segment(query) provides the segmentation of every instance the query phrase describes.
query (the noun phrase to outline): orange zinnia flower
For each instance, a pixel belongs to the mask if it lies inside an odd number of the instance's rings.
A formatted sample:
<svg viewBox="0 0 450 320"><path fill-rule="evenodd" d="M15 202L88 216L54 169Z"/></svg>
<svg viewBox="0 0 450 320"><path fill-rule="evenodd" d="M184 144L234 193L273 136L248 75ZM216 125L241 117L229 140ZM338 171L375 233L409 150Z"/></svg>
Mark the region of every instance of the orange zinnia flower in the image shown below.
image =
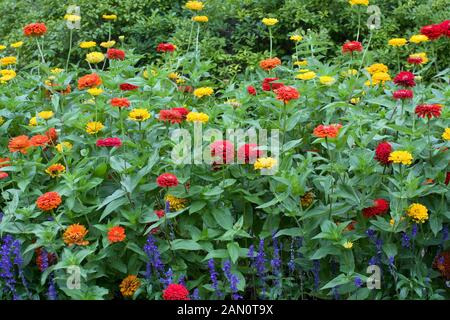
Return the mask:
<svg viewBox="0 0 450 320"><path fill-rule="evenodd" d="M99 75L92 73L93 74L89 74L82 77L78 80L78 89L82 90L83 89L96 87L102 84L102 81Z"/></svg>
<svg viewBox="0 0 450 320"><path fill-rule="evenodd" d="M75 245L85 246L89 244L89 241L84 240L84 237L87 235L88 231L83 225L77 224L72 224L66 229L63 235L64 242L68 245L70 246Z"/></svg>
<svg viewBox="0 0 450 320"><path fill-rule="evenodd" d="M48 144L49 140L49 138L45 135L34 135L30 140L31 145L35 147L44 147Z"/></svg>
<svg viewBox="0 0 450 320"><path fill-rule="evenodd" d="M115 226L111 228L110 228L108 232L108 239L111 243L120 242L124 240L125 240L126 237L124 228L119 226Z"/></svg>
<svg viewBox="0 0 450 320"><path fill-rule="evenodd" d="M12 138L9 142L8 147L10 151L10 152L14 153L15 152L21 152L22 154L26 154L29 147L31 147L31 143L28 137L24 135L23 135Z"/></svg>
<svg viewBox="0 0 450 320"><path fill-rule="evenodd" d="M260 63L260 67L264 70L268 71L273 69L279 65L281 65L281 61L280 59L275 57L276 58L271 58L263 60Z"/></svg>
<svg viewBox="0 0 450 320"><path fill-rule="evenodd" d="M341 124L333 124L329 125L320 125L315 128L313 132L314 136L318 137L319 138L336 138L342 126Z"/></svg>
<svg viewBox="0 0 450 320"><path fill-rule="evenodd" d="M50 144L54 144L56 143L58 138L58 134L55 128L51 128L44 134L46 135L48 139Z"/></svg>
<svg viewBox="0 0 450 320"><path fill-rule="evenodd" d="M47 192L39 197L36 202L36 204L38 208L44 211L49 211L57 208L62 202L62 200L60 196L57 192Z"/></svg>

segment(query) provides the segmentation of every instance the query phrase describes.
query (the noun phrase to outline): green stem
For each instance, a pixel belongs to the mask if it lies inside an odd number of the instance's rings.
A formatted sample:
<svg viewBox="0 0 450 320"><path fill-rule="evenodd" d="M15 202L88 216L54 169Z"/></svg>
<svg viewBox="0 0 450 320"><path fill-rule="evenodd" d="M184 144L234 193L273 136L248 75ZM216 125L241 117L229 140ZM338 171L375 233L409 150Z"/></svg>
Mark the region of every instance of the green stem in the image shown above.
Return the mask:
<svg viewBox="0 0 450 320"><path fill-rule="evenodd" d="M39 42L37 38L35 38L36 40L37 45L39 53L41 57L42 63L46 64L45 63L45 59L43 53L39 44Z"/></svg>
<svg viewBox="0 0 450 320"><path fill-rule="evenodd" d="M200 29L200 25L198 22L197 29L196 41L195 54L197 60L199 56L199 37Z"/></svg>
<svg viewBox="0 0 450 320"><path fill-rule="evenodd" d="M272 40L272 34L270 26L269 28L269 32L270 48L270 58L272 58L272 49L273 45Z"/></svg>
<svg viewBox="0 0 450 320"><path fill-rule="evenodd" d="M189 51L191 44L192 37L194 25L194 21L192 21L191 26L189 37L188 44L187 52L189 52Z"/></svg>
<svg viewBox="0 0 450 320"><path fill-rule="evenodd" d="M73 33L73 29L70 29L69 46L68 56L67 57L65 69L67 73L70 58L72 47L72 41Z"/></svg>

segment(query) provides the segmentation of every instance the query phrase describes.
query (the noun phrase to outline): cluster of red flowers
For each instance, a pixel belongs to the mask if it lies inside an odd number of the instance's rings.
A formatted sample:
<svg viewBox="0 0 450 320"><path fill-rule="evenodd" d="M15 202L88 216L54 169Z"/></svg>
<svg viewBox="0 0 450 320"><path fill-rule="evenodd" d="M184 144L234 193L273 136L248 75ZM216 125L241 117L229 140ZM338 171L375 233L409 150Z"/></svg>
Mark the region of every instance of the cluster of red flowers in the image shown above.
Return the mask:
<svg viewBox="0 0 450 320"><path fill-rule="evenodd" d="M240 162L244 162L246 164L253 163L257 160L255 159L262 157L264 153L263 151L258 149L260 147L256 144L250 143L249 144L245 144L238 148L237 155L238 158Z"/></svg>
<svg viewBox="0 0 450 320"><path fill-rule="evenodd" d="M289 101L298 99L300 95L296 88L289 86L283 86L273 91L277 94L276 99L283 101L284 103L288 103Z"/></svg>
<svg viewBox="0 0 450 320"><path fill-rule="evenodd" d="M330 125L320 125L315 128L313 132L314 136L315 136L319 138L335 138L337 137L342 126L341 124L332 124Z"/></svg>
<svg viewBox="0 0 450 320"><path fill-rule="evenodd" d="M126 98L120 98L114 97L116 98L112 98L110 101L111 106L121 108L127 108L131 105L130 101Z"/></svg>
<svg viewBox="0 0 450 320"><path fill-rule="evenodd" d="M27 25L23 28L23 32L25 36L27 36L38 37L43 35L47 32L47 28L45 24L43 23L32 23Z"/></svg>
<svg viewBox="0 0 450 320"><path fill-rule="evenodd" d="M355 41L349 41L345 43L344 44L342 47L342 53L350 53L352 54L354 52L361 52L363 49L361 42Z"/></svg>
<svg viewBox="0 0 450 320"><path fill-rule="evenodd" d="M406 87L414 87L416 84L414 80L415 78L414 74L408 71L401 71L394 79L393 81L396 85Z"/></svg>
<svg viewBox="0 0 450 320"><path fill-rule="evenodd" d="M375 160L377 160L380 164L384 165L388 165L392 162L389 160L389 156L392 151L392 147L390 143L385 141L379 143L375 150Z"/></svg>
<svg viewBox="0 0 450 320"><path fill-rule="evenodd" d="M421 34L426 35L430 40L434 40L438 39L443 36L450 37L450 20L446 20L438 24L434 24L425 26L420 29Z"/></svg>
<svg viewBox="0 0 450 320"><path fill-rule="evenodd" d="M132 84L127 83L123 83L119 85L119 89L123 91L131 91L136 90L140 87Z"/></svg>
<svg viewBox="0 0 450 320"><path fill-rule="evenodd" d="M120 147L122 144L122 142L120 138L114 137L109 137L111 138L99 139L96 142L96 146L101 147Z"/></svg>
<svg viewBox="0 0 450 320"><path fill-rule="evenodd" d="M189 297L189 292L186 288L186 287L180 284L169 284L165 290L163 292L163 299L166 300L190 300Z"/></svg>
<svg viewBox="0 0 450 320"><path fill-rule="evenodd" d="M185 120L187 115L189 112L189 110L185 108L179 107L175 108L160 110L159 115L159 120L165 122L170 122L171 124L180 123L184 120Z"/></svg>
<svg viewBox="0 0 450 320"><path fill-rule="evenodd" d="M174 52L176 48L175 45L174 45L170 43L159 43L156 49L157 52Z"/></svg>
<svg viewBox="0 0 450 320"><path fill-rule="evenodd" d="M159 187L166 187L164 188L171 187L176 187L179 183L177 178L174 174L170 173L164 173L157 177L156 181Z"/></svg>
<svg viewBox="0 0 450 320"><path fill-rule="evenodd" d="M124 60L125 58L125 52L122 50L113 48L109 48L106 55L108 59L113 60Z"/></svg>
<svg viewBox="0 0 450 320"><path fill-rule="evenodd" d="M273 82L279 80L278 78L265 78L262 83L262 90L265 91L274 91L284 86L284 84L282 83Z"/></svg>
<svg viewBox="0 0 450 320"><path fill-rule="evenodd" d="M50 139L47 134L48 133L47 131L46 135L37 135L33 136L30 138L27 136L23 135L15 137L10 139L8 146L9 150L13 153L16 152L20 152L23 154L27 154L27 150L32 147L44 147L44 148L49 144L50 140Z"/></svg>
<svg viewBox="0 0 450 320"><path fill-rule="evenodd" d="M435 117L437 117L436 118L441 116L441 112L442 106L437 104L424 104L416 106L415 111L416 115L420 118L424 118L426 117L429 119Z"/></svg>
<svg viewBox="0 0 450 320"><path fill-rule="evenodd" d="M423 60L423 58L418 56L412 56L414 57L409 56L407 59L407 63L409 64L413 64L418 65L422 64Z"/></svg>
<svg viewBox="0 0 450 320"><path fill-rule="evenodd" d="M102 81L99 75L93 73L81 77L78 81L78 89L82 90L83 89L87 89L91 88L96 87L102 84Z"/></svg>
<svg viewBox="0 0 450 320"><path fill-rule="evenodd" d="M233 143L228 140L218 140L210 144L211 156L217 160L213 162L213 166L217 166L219 164L228 164L233 162L234 161L234 157L235 147Z"/></svg>
<svg viewBox="0 0 450 320"><path fill-rule="evenodd" d="M387 213L389 209L389 203L387 200L383 199L375 199L373 202L373 206L366 208L364 208L362 212L364 217L369 218L371 217L383 215Z"/></svg>
<svg viewBox="0 0 450 320"><path fill-rule="evenodd" d="M39 197L36 201L36 203L37 207L43 211L49 211L57 208L62 202L62 200L60 196L57 192L47 192Z"/></svg>
<svg viewBox="0 0 450 320"><path fill-rule="evenodd" d="M412 99L413 97L413 91L406 89L402 89L395 91L393 94L393 98L398 100L399 99L403 100L406 99Z"/></svg>

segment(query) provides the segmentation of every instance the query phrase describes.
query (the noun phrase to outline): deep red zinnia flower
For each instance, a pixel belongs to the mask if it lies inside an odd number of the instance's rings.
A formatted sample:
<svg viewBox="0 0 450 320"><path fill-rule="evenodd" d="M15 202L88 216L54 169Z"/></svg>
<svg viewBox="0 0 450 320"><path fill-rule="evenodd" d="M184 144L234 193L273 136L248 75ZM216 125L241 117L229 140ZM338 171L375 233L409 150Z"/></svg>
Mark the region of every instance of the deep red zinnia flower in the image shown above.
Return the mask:
<svg viewBox="0 0 450 320"><path fill-rule="evenodd" d="M156 181L159 187L174 187L178 185L178 181L177 177L173 174L169 173L164 173L157 177Z"/></svg>
<svg viewBox="0 0 450 320"><path fill-rule="evenodd" d="M284 84L282 83L273 82L278 80L278 78L265 78L262 83L262 90L265 91L270 91L278 89L284 86Z"/></svg>
<svg viewBox="0 0 450 320"><path fill-rule="evenodd" d="M414 87L416 84L414 80L415 78L414 74L408 71L402 71L394 78L393 82L397 85L407 87Z"/></svg>
<svg viewBox="0 0 450 320"><path fill-rule="evenodd" d="M110 100L110 104L115 107L122 108L127 108L129 107L131 103L130 102L127 98L119 98L115 97L117 98L113 98Z"/></svg>
<svg viewBox="0 0 450 320"><path fill-rule="evenodd" d="M163 292L163 299L166 300L190 300L189 297L189 291L183 285L179 284L169 284L165 290Z"/></svg>
<svg viewBox="0 0 450 320"><path fill-rule="evenodd" d="M447 37L450 37L450 20L446 20L439 24L441 28L442 34L443 35Z"/></svg>
<svg viewBox="0 0 450 320"><path fill-rule="evenodd" d="M176 48L175 45L174 45L170 43L161 43L157 46L156 51L159 52L174 52Z"/></svg>
<svg viewBox="0 0 450 320"><path fill-rule="evenodd" d="M47 32L47 28L45 24L43 23L32 23L27 25L23 28L23 32L25 36L27 36L38 37L43 35Z"/></svg>
<svg viewBox="0 0 450 320"><path fill-rule="evenodd" d="M263 151L258 149L258 145L256 144L248 143L250 144L245 144L238 148L237 156L240 162L242 162L246 164L253 163L257 160L255 159L262 157L262 156L264 152Z"/></svg>
<svg viewBox="0 0 450 320"><path fill-rule="evenodd" d="M214 162L213 161L213 165L222 164L226 164L230 163L234 161L234 152L235 148L233 143L227 140L219 140L214 142L210 144L211 156L213 157L218 157L218 159L216 158Z"/></svg>
<svg viewBox="0 0 450 320"><path fill-rule="evenodd" d="M380 142L376 148L375 151L375 160L377 160L380 164L384 165L388 165L392 162L389 160L389 156L392 151L392 147L390 143L388 142Z"/></svg>
<svg viewBox="0 0 450 320"><path fill-rule="evenodd" d="M113 48L109 48L107 51L107 58L111 60L124 60L125 58L125 52L122 50Z"/></svg>
<svg viewBox="0 0 450 320"><path fill-rule="evenodd" d="M171 124L180 123L182 122L183 118L182 114L179 112L175 110L171 109L166 109L168 110L161 110L159 113L159 120L162 121L166 122L167 121L171 123Z"/></svg>
<svg viewBox="0 0 450 320"><path fill-rule="evenodd" d="M368 218L376 216L383 215L387 213L389 209L389 203L387 200L383 199L375 199L373 202L373 206L366 208L364 208L362 212L364 217Z"/></svg>
<svg viewBox="0 0 450 320"><path fill-rule="evenodd" d="M247 92L251 95L256 96L257 94L257 92L255 88L256 87L250 86L247 87Z"/></svg>
<svg viewBox="0 0 450 320"><path fill-rule="evenodd" d="M187 115L190 111L187 109L183 107L177 107L169 109L179 113L182 117L184 121L185 120Z"/></svg>
<svg viewBox="0 0 450 320"><path fill-rule="evenodd" d="M111 137L109 138L101 139L97 140L96 145L99 147L120 147L122 143L121 138Z"/></svg>
<svg viewBox="0 0 450 320"><path fill-rule="evenodd" d="M407 63L410 64L418 65L422 64L423 60L421 57L408 57L407 59Z"/></svg>
<svg viewBox="0 0 450 320"><path fill-rule="evenodd" d="M357 52L361 52L363 49L361 42L355 41L347 41L342 47L342 53L352 53L356 51Z"/></svg>
<svg viewBox="0 0 450 320"><path fill-rule="evenodd" d="M412 99L413 97L413 91L406 89L402 89L395 91L393 94L393 98L397 100L399 99L403 100L404 99Z"/></svg>
<svg viewBox="0 0 450 320"><path fill-rule="evenodd" d="M276 99L283 101L284 103L288 103L289 101L298 99L300 95L296 88L289 86L283 86L273 91L277 94Z"/></svg>
<svg viewBox="0 0 450 320"><path fill-rule="evenodd" d="M119 85L120 90L125 91L130 91L135 90L139 88L140 87L132 84L127 83L123 83Z"/></svg>
<svg viewBox="0 0 450 320"><path fill-rule="evenodd" d="M426 117L430 119L431 118L435 117L437 118L441 116L441 112L442 106L437 104L430 104L432 105L425 104L421 104L423 105L418 105L415 109L415 111L416 115L420 118L424 118Z"/></svg>
<svg viewBox="0 0 450 320"><path fill-rule="evenodd" d="M420 30L421 34L425 35L431 40L435 40L439 38L443 35L443 31L441 25L437 24L435 24L431 25L423 26Z"/></svg>

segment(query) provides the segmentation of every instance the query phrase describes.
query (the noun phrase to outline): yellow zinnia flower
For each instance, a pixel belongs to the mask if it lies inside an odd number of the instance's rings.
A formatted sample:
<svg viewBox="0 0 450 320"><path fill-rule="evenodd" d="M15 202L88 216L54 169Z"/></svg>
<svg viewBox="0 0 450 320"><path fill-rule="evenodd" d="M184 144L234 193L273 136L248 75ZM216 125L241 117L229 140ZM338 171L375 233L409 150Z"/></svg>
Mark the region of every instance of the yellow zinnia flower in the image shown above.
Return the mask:
<svg viewBox="0 0 450 320"><path fill-rule="evenodd" d="M414 35L410 37L409 42L418 44L424 42L428 42L429 40L429 39L426 35L418 34L419 35Z"/></svg>
<svg viewBox="0 0 450 320"><path fill-rule="evenodd" d="M101 17L105 20L113 21L117 20L117 15L113 14L107 15L106 14Z"/></svg>
<svg viewBox="0 0 450 320"><path fill-rule="evenodd" d="M407 44L407 40L404 38L393 38L388 41L388 43L390 46L399 47L403 46Z"/></svg>
<svg viewBox="0 0 450 320"><path fill-rule="evenodd" d="M80 48L85 49L87 49L95 47L97 45L95 41L84 41L79 44Z"/></svg>
<svg viewBox="0 0 450 320"><path fill-rule="evenodd" d="M276 159L269 157L265 158L258 158L254 164L254 169L258 170L265 169L270 169L274 166L276 165L277 161Z"/></svg>
<svg viewBox="0 0 450 320"><path fill-rule="evenodd" d="M17 41L19 42L12 43L10 46L14 48L20 48L23 44L25 42L21 41Z"/></svg>
<svg viewBox="0 0 450 320"><path fill-rule="evenodd" d="M55 147L59 153L67 152L71 150L73 147L73 145L69 142L65 141L56 145L56 147Z"/></svg>
<svg viewBox="0 0 450 320"><path fill-rule="evenodd" d="M412 58L420 58L422 60L420 64L421 65L425 64L429 62L429 60L426 53L424 52L419 52L421 53L410 54L409 57Z"/></svg>
<svg viewBox="0 0 450 320"><path fill-rule="evenodd" d="M386 73L388 72L388 68L385 64L379 63L375 63L365 69L372 75L380 72Z"/></svg>
<svg viewBox="0 0 450 320"><path fill-rule="evenodd" d="M66 14L64 17L65 20L72 22L80 21L81 19L82 18L78 15L70 14Z"/></svg>
<svg viewBox="0 0 450 320"><path fill-rule="evenodd" d="M378 72L372 75L372 81L373 85L383 84L388 81L391 81L391 78L389 74L384 72Z"/></svg>
<svg viewBox="0 0 450 320"><path fill-rule="evenodd" d="M209 121L209 117L207 114L199 112L189 112L186 117L186 121L191 122L199 122L206 123Z"/></svg>
<svg viewBox="0 0 450 320"><path fill-rule="evenodd" d="M344 248L347 249L352 249L353 245L353 242L349 241L346 241L343 245Z"/></svg>
<svg viewBox="0 0 450 320"><path fill-rule="evenodd" d="M308 71L308 72L301 73L297 75L296 76L295 78L302 80L311 80L315 78L316 78L316 73L312 71Z"/></svg>
<svg viewBox="0 0 450 320"><path fill-rule="evenodd" d="M195 89L193 93L196 97L201 98L205 96L211 96L214 92L212 88L208 87L201 87L197 89Z"/></svg>
<svg viewBox="0 0 450 320"><path fill-rule="evenodd" d="M203 9L204 8L204 4L202 2L198 1L189 1L185 4L185 8L194 11L199 11Z"/></svg>
<svg viewBox="0 0 450 320"><path fill-rule="evenodd" d="M102 62L105 58L104 54L100 52L91 52L86 55L86 61L87 61L92 64L96 64Z"/></svg>
<svg viewBox="0 0 450 320"><path fill-rule="evenodd" d="M0 59L0 65L2 66L6 66L14 64L18 63L17 62L17 58L12 56L7 56L9 57L4 57Z"/></svg>
<svg viewBox="0 0 450 320"><path fill-rule="evenodd" d="M16 73L14 70L6 69L4 70L0 70L0 83L4 83L13 79L16 77Z"/></svg>
<svg viewBox="0 0 450 320"><path fill-rule="evenodd" d="M36 126L38 125L37 120L37 118L35 117L33 117L29 120L29 124L27 125L32 126Z"/></svg>
<svg viewBox="0 0 450 320"><path fill-rule="evenodd" d="M120 291L124 297L132 297L136 291L137 291L141 284L140 280L134 275L130 275L123 279L119 287L120 287Z"/></svg>
<svg viewBox="0 0 450 320"><path fill-rule="evenodd" d="M390 153L388 160L394 162L392 163L408 165L412 164L413 158L411 154L407 151L394 151Z"/></svg>
<svg viewBox="0 0 450 320"><path fill-rule="evenodd" d="M369 4L369 0L349 0L349 4L353 6L356 5L363 5L368 6Z"/></svg>
<svg viewBox="0 0 450 320"><path fill-rule="evenodd" d="M128 118L133 121L136 121L141 122L146 120L150 118L151 116L147 109L143 109L138 108L136 109L132 109L134 110L130 111Z"/></svg>
<svg viewBox="0 0 450 320"><path fill-rule="evenodd" d="M295 42L298 42L303 40L303 37L300 35L293 35L290 37L290 41L291 40Z"/></svg>
<svg viewBox="0 0 450 320"><path fill-rule="evenodd" d="M443 139L448 141L449 139L450 141L450 128L445 128L444 133L443 131L442 137Z"/></svg>
<svg viewBox="0 0 450 320"><path fill-rule="evenodd" d="M117 42L113 40L109 40L111 41L101 42L100 46L105 48L109 48L113 47L116 43Z"/></svg>
<svg viewBox="0 0 450 320"><path fill-rule="evenodd" d="M66 167L59 163L57 163L48 167L45 171L47 174L54 178L54 177L58 177L66 171Z"/></svg>
<svg viewBox="0 0 450 320"><path fill-rule="evenodd" d="M101 88L95 87L96 88L91 88L87 90L88 93L93 96L99 96L102 92L103 94L103 90Z"/></svg>
<svg viewBox="0 0 450 320"><path fill-rule="evenodd" d="M205 23L209 21L208 17L206 16L194 16L192 19L193 21L201 23Z"/></svg>
<svg viewBox="0 0 450 320"><path fill-rule="evenodd" d="M38 113L39 118L46 120L47 120L53 117L54 115L53 111L42 111Z"/></svg>
<svg viewBox="0 0 450 320"><path fill-rule="evenodd" d="M308 61L306 60L303 60L299 61L295 61L293 64L296 66L306 66L308 65Z"/></svg>
<svg viewBox="0 0 450 320"><path fill-rule="evenodd" d="M330 86L335 83L336 79L330 76L323 76L319 77L319 79L320 83L325 85Z"/></svg>
<svg viewBox="0 0 450 320"><path fill-rule="evenodd" d="M167 202L169 202L170 210L177 211L181 210L185 208L188 202L188 200L183 198L178 198L172 195L168 194L167 194L164 199Z"/></svg>
<svg viewBox="0 0 450 320"><path fill-rule="evenodd" d="M6 49L7 47L4 45L0 45L0 51L2 51Z"/></svg>
<svg viewBox="0 0 450 320"><path fill-rule="evenodd" d="M278 23L279 21L278 19L274 18L264 18L263 20L262 18L262 23L266 25L267 26L272 26Z"/></svg>
<svg viewBox="0 0 450 320"><path fill-rule="evenodd" d="M428 221L428 210L424 205L417 203L412 203L407 210L407 215L413 219L416 223L424 223L427 219Z"/></svg>
<svg viewBox="0 0 450 320"><path fill-rule="evenodd" d="M87 123L86 128L86 132L91 135L95 134L102 130L104 127L104 126L101 122L95 121Z"/></svg>

